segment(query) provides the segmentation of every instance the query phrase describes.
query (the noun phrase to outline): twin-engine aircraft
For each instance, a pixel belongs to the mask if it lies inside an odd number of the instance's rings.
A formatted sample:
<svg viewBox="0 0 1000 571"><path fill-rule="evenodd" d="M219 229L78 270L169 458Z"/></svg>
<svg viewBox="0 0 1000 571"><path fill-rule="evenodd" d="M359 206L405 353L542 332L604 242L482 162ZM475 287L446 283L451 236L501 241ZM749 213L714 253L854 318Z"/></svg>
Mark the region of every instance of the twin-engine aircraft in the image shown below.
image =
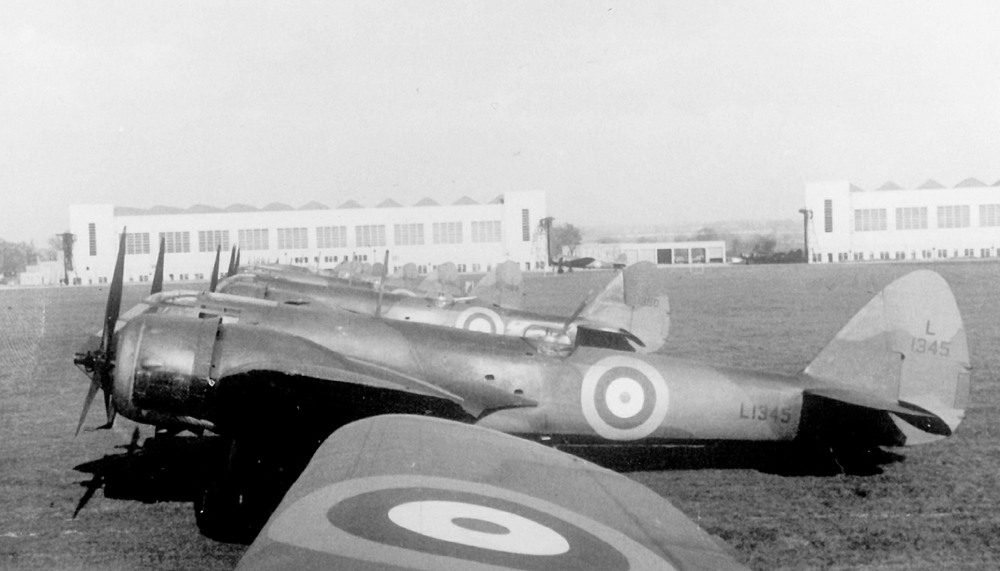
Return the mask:
<svg viewBox="0 0 1000 571"><path fill-rule="evenodd" d="M305 307L215 293L156 293L118 320L124 255L119 255L100 344L75 358L93 377L81 417L81 423L98 388L104 389L109 420L116 411L135 421L170 428L209 429L232 439L232 450L199 505L198 518L203 530L256 529L303 464L282 471L276 461L297 447L303 460L334 430L351 421L392 412L429 415L553 443L590 443L641 446L652 444L701 444L725 441L810 441L831 449L919 444L948 436L958 427L968 403L970 363L964 327L949 286L939 275L922 269L894 281L863 308L801 374L791 376L696 363L662 355L552 342L544 338L502 336L377 317L316 306ZM261 486L268 474L279 484Z"/></svg>
<svg viewBox="0 0 1000 571"><path fill-rule="evenodd" d="M573 316L555 316L511 308L508 301L520 306L521 275L516 263L508 262L497 266L496 271L488 274L473 288L471 297L462 299L441 295L422 297L363 288L347 287L322 276L297 272L280 272L270 268L250 268L219 283L217 292L302 306L323 306L386 319L443 326L521 338L549 338L550 342L571 345L580 336L579 344L629 349L646 353L655 352L664 344L669 331L669 298L655 293L655 267L649 263L636 264L616 275L599 295L585 301Z"/></svg>

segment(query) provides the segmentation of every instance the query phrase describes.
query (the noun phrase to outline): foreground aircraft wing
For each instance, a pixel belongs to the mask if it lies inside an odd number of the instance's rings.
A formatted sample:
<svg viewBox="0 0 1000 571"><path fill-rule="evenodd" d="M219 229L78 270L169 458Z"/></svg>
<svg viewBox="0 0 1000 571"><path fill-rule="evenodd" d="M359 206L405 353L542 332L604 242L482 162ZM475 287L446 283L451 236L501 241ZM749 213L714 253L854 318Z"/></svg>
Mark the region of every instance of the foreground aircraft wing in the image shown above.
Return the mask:
<svg viewBox="0 0 1000 571"><path fill-rule="evenodd" d="M463 570L510 569L535 570L746 570L721 545L659 495L626 477L547 447L483 428L428 417L394 415L367 418L339 429L321 446L236 568L243 571L306 569L369 570L380 569Z"/></svg>

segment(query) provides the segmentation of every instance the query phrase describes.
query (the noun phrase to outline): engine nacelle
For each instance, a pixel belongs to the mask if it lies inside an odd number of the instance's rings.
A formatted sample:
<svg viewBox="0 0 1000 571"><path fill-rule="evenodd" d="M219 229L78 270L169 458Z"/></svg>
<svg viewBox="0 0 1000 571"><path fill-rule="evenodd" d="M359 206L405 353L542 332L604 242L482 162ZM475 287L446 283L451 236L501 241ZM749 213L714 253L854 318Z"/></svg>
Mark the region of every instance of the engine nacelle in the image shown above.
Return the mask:
<svg viewBox="0 0 1000 571"><path fill-rule="evenodd" d="M116 409L127 418L140 422L161 425L178 425L194 427L212 427L208 418L210 411L210 394L214 386L213 355L217 356L217 339L220 327L219 319L193 319L189 317L159 314L140 316L130 321L118 334L113 397Z"/></svg>

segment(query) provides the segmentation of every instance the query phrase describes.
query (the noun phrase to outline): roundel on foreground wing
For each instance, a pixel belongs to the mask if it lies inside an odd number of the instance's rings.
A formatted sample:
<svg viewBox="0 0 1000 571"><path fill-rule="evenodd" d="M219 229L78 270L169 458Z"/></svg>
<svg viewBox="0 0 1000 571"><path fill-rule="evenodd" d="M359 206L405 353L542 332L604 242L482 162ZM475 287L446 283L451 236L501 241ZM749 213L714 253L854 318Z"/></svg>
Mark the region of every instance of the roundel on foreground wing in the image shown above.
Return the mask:
<svg viewBox="0 0 1000 571"><path fill-rule="evenodd" d="M459 314L455 322L455 327L472 331L503 335L505 332L505 326L501 317L494 311L485 307L470 307Z"/></svg>
<svg viewBox="0 0 1000 571"><path fill-rule="evenodd" d="M669 390L660 372L650 364L632 357L615 355L603 358L589 368L584 375L581 390L581 404L583 413L589 425L602 437L613 440L633 440L643 438L652 434L665 418L669 403Z"/></svg>
<svg viewBox="0 0 1000 571"><path fill-rule="evenodd" d="M485 570L490 569L554 570L601 569L611 571L662 569L665 561L629 537L594 520L538 498L494 486L439 477L402 475L366 477L332 484L316 490L288 506L272 523L266 532L272 540L307 549L371 563L373 567L390 566L431 571L451 569Z"/></svg>

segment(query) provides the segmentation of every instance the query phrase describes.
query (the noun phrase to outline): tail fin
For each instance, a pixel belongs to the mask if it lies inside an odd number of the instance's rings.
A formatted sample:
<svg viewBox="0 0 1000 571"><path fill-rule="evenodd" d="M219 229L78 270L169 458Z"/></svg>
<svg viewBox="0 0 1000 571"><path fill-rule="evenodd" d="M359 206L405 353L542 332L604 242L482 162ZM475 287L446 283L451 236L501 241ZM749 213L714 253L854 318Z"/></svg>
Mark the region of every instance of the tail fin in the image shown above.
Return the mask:
<svg viewBox="0 0 1000 571"><path fill-rule="evenodd" d="M523 304L523 296L522 289L523 277L518 263L509 260L497 265L493 272L487 272L472 289L470 294L483 302L509 309L520 309Z"/></svg>
<svg viewBox="0 0 1000 571"><path fill-rule="evenodd" d="M930 270L918 270L891 283L862 309L804 371L805 375L824 382L827 388L814 391L818 394L846 402L869 399L882 401L915 412L916 418L897 413L890 406L872 407L894 413L892 419L904 437L905 444L916 444L937 440L955 430L963 418L969 399L970 360L964 326L952 292L943 278ZM836 399L825 392L853 393L853 397ZM931 416L931 423L919 416Z"/></svg>
<svg viewBox="0 0 1000 571"><path fill-rule="evenodd" d="M452 295L463 295L464 292L459 282L459 276L456 265L451 262L445 262L429 273L425 279L419 285L417 289L426 294L446 293Z"/></svg>
<svg viewBox="0 0 1000 571"><path fill-rule="evenodd" d="M626 330L642 341L644 347L638 347L637 351L645 353L654 352L663 346L669 333L670 316L669 299L667 295L656 295L656 267L650 262L641 262L629 266L615 277L608 285L586 308L581 315L584 319L613 327Z"/></svg>

